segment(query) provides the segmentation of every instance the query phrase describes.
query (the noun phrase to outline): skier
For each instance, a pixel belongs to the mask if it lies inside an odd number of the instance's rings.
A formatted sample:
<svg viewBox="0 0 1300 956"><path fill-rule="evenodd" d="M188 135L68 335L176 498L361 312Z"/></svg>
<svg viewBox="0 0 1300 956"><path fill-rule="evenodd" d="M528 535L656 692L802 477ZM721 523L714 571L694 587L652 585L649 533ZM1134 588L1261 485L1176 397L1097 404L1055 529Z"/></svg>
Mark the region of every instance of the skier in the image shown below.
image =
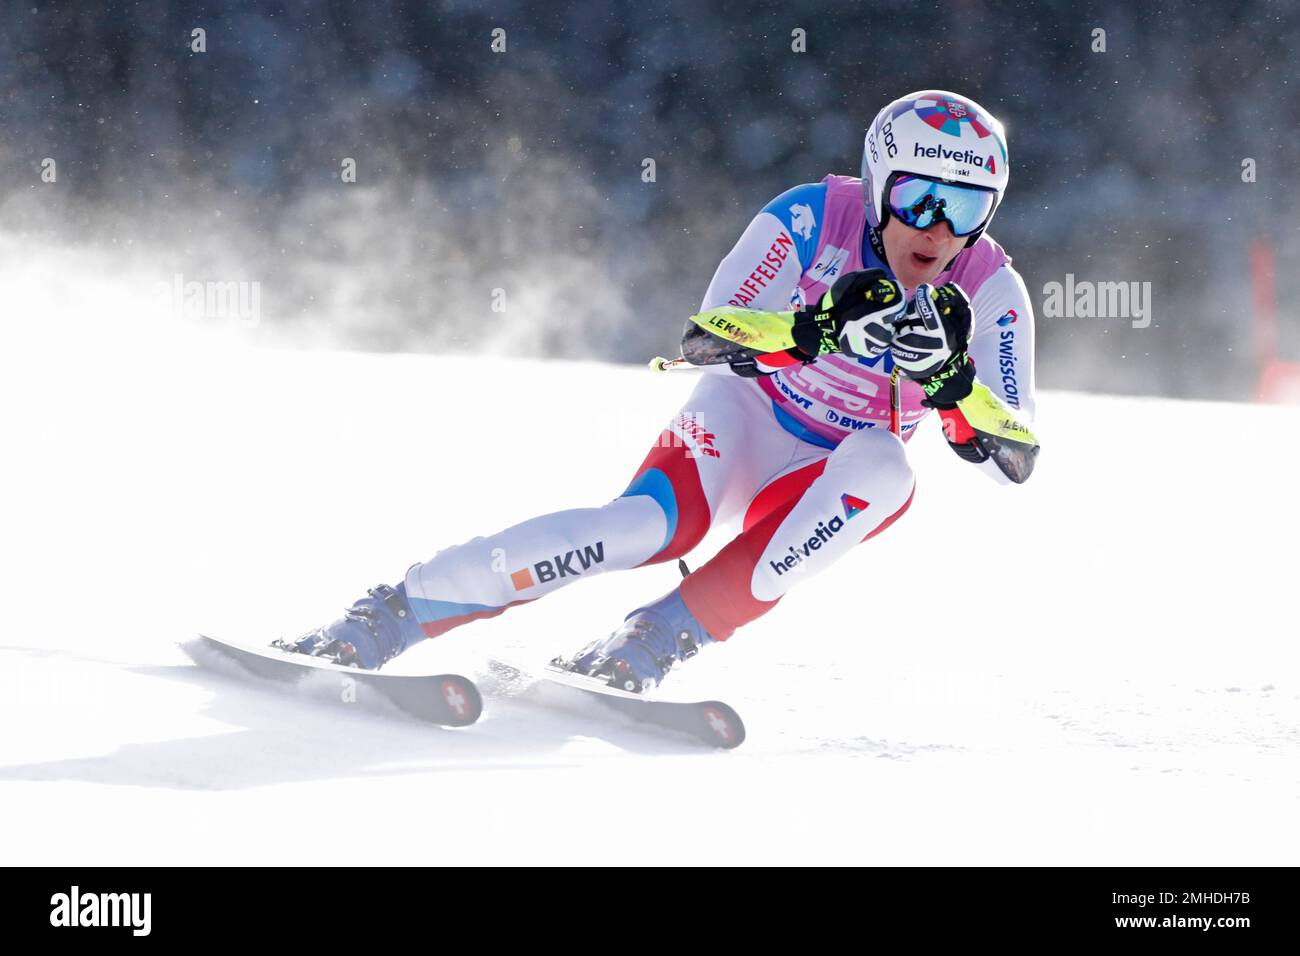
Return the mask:
<svg viewBox="0 0 1300 956"><path fill-rule="evenodd" d="M860 178L835 175L788 190L763 207L719 266L683 341L683 356L700 364L726 359L706 369L685 407L661 434L621 495L604 505L548 514L445 550L409 569L400 585L373 588L337 621L281 646L364 668L376 668L421 640L536 599L587 575L679 559L697 545L714 523L741 518L742 532L667 594L631 612L617 630L580 651L566 667L626 690L643 691L661 682L670 668L770 610L795 583L828 567L897 521L912 501L914 482L904 445L930 409L938 410L949 445L972 465L1004 483L1026 480L1039 448L1026 424L1032 416L1033 313L1025 286L1001 247L984 233L1005 192L1009 169L1003 126L971 99L941 90L908 94L883 108L867 131ZM757 316L785 327L783 348L768 350L745 347L744 327ZM890 429L890 375L901 369L895 434Z"/></svg>

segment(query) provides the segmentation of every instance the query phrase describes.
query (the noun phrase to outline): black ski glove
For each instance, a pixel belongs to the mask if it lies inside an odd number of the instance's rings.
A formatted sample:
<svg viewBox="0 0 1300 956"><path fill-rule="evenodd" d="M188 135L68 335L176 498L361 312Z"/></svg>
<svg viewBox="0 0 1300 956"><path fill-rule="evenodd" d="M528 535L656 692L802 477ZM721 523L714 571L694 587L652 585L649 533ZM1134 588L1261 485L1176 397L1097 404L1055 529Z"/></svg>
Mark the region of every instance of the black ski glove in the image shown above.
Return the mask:
<svg viewBox="0 0 1300 956"><path fill-rule="evenodd" d="M796 313L791 332L797 351L807 360L838 351L852 356L871 357L880 355L890 347L893 321L907 308L902 287L878 268L847 273L839 278L816 306Z"/></svg>
<svg viewBox="0 0 1300 956"><path fill-rule="evenodd" d="M974 365L966 351L972 332L972 314L968 297L955 282L936 288L925 283L918 287L913 302L905 315L897 320L891 347L895 364L911 379L919 383L927 394L928 403L939 408L952 408L970 393L975 379Z"/></svg>

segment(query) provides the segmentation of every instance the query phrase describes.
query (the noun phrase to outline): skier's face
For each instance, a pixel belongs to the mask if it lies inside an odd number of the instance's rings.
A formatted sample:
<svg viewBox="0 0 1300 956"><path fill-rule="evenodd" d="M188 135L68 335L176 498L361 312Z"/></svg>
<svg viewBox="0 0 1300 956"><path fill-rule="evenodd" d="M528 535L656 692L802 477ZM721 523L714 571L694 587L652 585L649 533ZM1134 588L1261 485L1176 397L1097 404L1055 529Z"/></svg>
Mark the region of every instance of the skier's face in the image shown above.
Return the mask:
<svg viewBox="0 0 1300 956"><path fill-rule="evenodd" d="M954 236L948 222L938 221L923 229L919 229L906 225L895 217L889 217L882 236L888 262L898 281L906 288L913 289L920 284L932 282L965 245L967 238Z"/></svg>

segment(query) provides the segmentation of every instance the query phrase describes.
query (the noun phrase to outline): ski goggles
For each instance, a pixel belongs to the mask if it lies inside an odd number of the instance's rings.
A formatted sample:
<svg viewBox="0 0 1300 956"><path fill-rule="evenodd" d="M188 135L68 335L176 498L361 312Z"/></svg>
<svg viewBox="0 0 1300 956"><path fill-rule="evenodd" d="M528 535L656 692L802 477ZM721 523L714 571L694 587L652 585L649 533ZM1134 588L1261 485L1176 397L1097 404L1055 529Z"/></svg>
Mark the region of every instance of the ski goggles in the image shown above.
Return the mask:
<svg viewBox="0 0 1300 956"><path fill-rule="evenodd" d="M886 191L886 201L891 213L907 225L923 230L935 222L944 221L949 224L954 236L967 236L981 229L988 221L996 203L995 191L983 188L941 182L905 173L891 175Z"/></svg>

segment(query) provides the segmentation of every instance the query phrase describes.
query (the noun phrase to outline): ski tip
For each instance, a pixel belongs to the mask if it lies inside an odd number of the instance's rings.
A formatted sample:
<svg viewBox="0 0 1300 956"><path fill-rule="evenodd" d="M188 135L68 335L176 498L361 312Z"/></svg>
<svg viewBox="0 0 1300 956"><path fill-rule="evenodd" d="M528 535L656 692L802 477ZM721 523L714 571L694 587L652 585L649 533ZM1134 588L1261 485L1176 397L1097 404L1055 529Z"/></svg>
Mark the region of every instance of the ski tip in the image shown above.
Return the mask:
<svg viewBox="0 0 1300 956"><path fill-rule="evenodd" d="M197 663L205 663L213 654L224 658L229 656L230 645L220 640L201 633L197 633L186 640L177 642L178 647Z"/></svg>
<svg viewBox="0 0 1300 956"><path fill-rule="evenodd" d="M448 674L439 676L437 691L445 705L447 716L444 726L468 726L477 722L482 713L483 707L482 697L474 682L460 675Z"/></svg>
<svg viewBox="0 0 1300 956"><path fill-rule="evenodd" d="M740 746L745 740L746 732L743 722L737 712L730 706L720 701L706 701L698 704L704 736L721 749L733 749Z"/></svg>

